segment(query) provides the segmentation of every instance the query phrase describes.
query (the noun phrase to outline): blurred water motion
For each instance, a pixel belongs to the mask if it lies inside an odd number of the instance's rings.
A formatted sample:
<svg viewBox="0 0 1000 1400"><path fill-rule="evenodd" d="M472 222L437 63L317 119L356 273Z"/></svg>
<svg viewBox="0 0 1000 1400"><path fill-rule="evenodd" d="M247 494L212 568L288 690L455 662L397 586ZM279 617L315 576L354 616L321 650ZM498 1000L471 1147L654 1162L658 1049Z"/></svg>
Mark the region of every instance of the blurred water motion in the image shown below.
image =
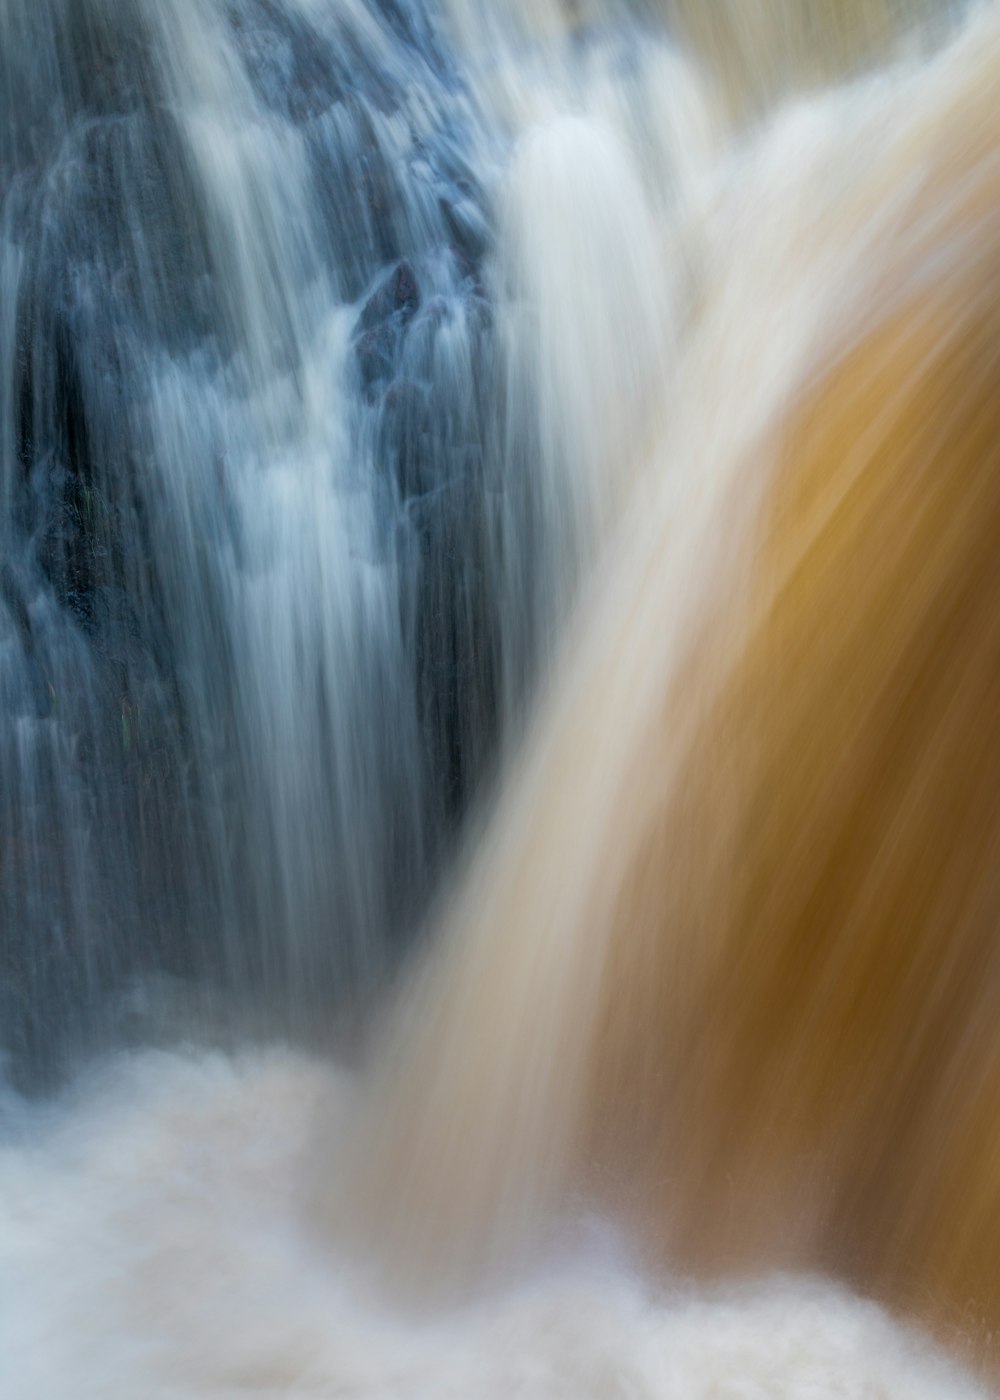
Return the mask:
<svg viewBox="0 0 1000 1400"><path fill-rule="evenodd" d="M928 1328L959 1358L993 1371L1000 1312L1000 1042L993 1016L1000 961L1000 553L1000 9L993 3L623 0L425 6L405 0L10 0L0 22L0 659L0 895L3 1037L14 1082L36 1087L102 1049L120 1049L54 1106L8 1097L0 1227L19 1286L0 1338L24 1394L56 1396L571 1394L972 1396L976 1385L841 1284ZM121 1054L121 1042L231 1039L245 1048ZM359 1070L318 1057L332 1040Z"/></svg>
<svg viewBox="0 0 1000 1400"><path fill-rule="evenodd" d="M564 462L546 450L525 375L534 355L516 315L531 259L497 254L496 227L512 134L484 114L433 20L418 8L306 5L13 0L0 21L3 199L0 207L3 697L0 780L4 1038L25 1077L107 1040L125 989L155 972L208 985L213 1001L241 1002L275 1030L300 1029L370 990L415 925L440 862L505 724L513 723L575 555L569 532L553 521ZM621 414L638 389L620 371Z"/></svg>

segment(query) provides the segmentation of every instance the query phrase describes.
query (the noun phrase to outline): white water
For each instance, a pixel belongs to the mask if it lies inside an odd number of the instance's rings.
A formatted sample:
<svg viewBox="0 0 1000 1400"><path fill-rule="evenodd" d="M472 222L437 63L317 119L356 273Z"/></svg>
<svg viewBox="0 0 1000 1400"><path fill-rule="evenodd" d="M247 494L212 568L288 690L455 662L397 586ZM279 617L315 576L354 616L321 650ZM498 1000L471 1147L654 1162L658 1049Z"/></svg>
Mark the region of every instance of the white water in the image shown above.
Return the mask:
<svg viewBox="0 0 1000 1400"><path fill-rule="evenodd" d="M756 1400L968 1400L986 1394L876 1308L818 1280L778 1280L709 1294L652 1282L633 1266L610 1225L582 1219L546 1261L504 1287L444 1312L401 1312L374 1297L350 1261L318 1241L301 1206L319 1114L346 1125L355 1086L349 1074L287 1052L269 1051L234 1059L198 1053L149 1053L112 1060L91 1073L59 1104L15 1111L0 1153L0 1235L4 1260L0 1304L0 1393L8 1400L334 1400Z"/></svg>

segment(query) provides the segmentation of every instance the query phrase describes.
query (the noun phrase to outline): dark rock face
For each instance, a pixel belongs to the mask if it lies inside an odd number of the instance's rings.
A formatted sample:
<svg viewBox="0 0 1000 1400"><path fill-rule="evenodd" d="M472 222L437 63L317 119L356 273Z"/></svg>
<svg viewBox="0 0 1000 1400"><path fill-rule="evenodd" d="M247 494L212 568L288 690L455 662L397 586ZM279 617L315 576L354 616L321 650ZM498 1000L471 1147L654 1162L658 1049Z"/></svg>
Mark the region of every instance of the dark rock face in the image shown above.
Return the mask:
<svg viewBox="0 0 1000 1400"><path fill-rule="evenodd" d="M366 329L390 319L396 319L405 326L419 308L421 300L419 287L412 265L404 258L392 270L365 304L359 319L360 326Z"/></svg>

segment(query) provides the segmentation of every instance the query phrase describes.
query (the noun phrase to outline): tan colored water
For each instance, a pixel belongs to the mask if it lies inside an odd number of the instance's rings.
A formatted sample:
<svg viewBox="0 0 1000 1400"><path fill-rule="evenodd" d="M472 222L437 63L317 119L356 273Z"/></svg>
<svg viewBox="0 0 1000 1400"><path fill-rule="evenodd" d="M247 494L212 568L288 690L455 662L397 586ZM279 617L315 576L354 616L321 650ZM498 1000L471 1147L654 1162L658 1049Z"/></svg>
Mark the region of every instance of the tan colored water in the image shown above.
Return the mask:
<svg viewBox="0 0 1000 1400"><path fill-rule="evenodd" d="M1000 18L991 10L941 59L786 113L747 156L740 175L697 210L704 276L670 405L618 537L612 541L522 761L452 903L439 947L403 1001L361 1139L365 1196L393 1246L394 1268L455 1280L517 1252L567 1189L626 1210L661 1268L730 1277L781 1266L829 1271L987 1359L1000 1317L1000 1045L996 1013L1000 979L1000 340Z"/></svg>

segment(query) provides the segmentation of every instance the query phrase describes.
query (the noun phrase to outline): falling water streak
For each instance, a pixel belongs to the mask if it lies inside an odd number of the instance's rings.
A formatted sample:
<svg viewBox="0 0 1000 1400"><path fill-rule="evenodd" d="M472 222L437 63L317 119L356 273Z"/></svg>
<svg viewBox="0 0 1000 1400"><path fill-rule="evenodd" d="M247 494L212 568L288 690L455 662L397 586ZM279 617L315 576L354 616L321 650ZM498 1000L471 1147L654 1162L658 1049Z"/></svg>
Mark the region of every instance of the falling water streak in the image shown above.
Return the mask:
<svg viewBox="0 0 1000 1400"><path fill-rule="evenodd" d="M663 1259L714 1268L828 1267L929 1319L984 1358L996 1319L993 1095L999 1071L993 1031L980 1034L996 969L988 940L995 849L989 568L997 321L997 129L992 96L1000 63L998 14L989 8L941 58L905 66L779 114L691 216L703 218L702 301L681 355L670 420L581 612L528 746L446 912L440 941L401 998L329 1199L340 1232L362 1226L362 1251L385 1252L389 1279L460 1291L540 1248L574 1189L627 1205ZM912 807L896 810L877 778L910 727ZM968 593L981 625L942 632L942 614ZM945 641L956 668L954 694L937 682ZM903 854L887 855L877 818L882 809ZM940 540L926 539L931 498L939 503ZM876 504L900 534L877 540ZM919 532L926 558L905 552ZM811 684L804 656L827 684Z"/></svg>

